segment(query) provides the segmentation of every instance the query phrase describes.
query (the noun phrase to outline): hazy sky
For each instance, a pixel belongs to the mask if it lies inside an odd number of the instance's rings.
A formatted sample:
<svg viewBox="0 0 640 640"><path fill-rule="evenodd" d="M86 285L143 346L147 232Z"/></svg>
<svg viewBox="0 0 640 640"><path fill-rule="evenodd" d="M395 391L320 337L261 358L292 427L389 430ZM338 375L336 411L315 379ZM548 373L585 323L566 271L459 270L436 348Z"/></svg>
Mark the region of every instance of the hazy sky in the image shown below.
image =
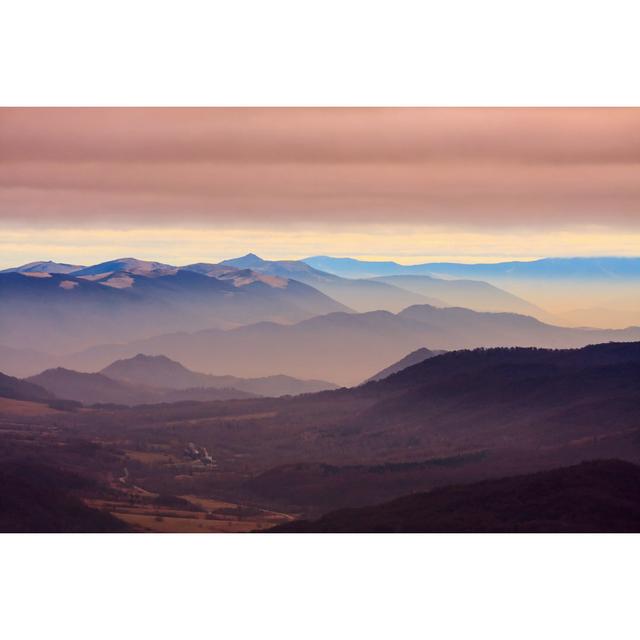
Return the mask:
<svg viewBox="0 0 640 640"><path fill-rule="evenodd" d="M640 244L640 109L80 109L0 109L0 264L5 265L47 258L87 262L125 254L177 262L214 260L253 251L275 258L300 257L317 253L400 259L404 262L443 257L478 261L551 255L638 255Z"/></svg>

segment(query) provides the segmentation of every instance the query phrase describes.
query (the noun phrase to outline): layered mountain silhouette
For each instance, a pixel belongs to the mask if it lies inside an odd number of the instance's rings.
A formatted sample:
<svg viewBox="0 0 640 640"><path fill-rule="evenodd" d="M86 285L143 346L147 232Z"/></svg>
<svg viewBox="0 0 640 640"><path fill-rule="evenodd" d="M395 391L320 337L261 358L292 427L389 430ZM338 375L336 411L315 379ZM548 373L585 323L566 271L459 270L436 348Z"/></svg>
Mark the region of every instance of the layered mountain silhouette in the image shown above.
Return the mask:
<svg viewBox="0 0 640 640"><path fill-rule="evenodd" d="M40 385L0 373L0 397L18 400L37 402L49 402L56 397Z"/></svg>
<svg viewBox="0 0 640 640"><path fill-rule="evenodd" d="M463 307L479 311L504 311L532 315L539 318L543 318L547 315L545 311L523 299L486 282L462 279L440 279L424 275L400 275L375 278L374 282L385 282L422 295L439 299L442 303L435 306Z"/></svg>
<svg viewBox="0 0 640 640"><path fill-rule="evenodd" d="M478 274L554 274L558 270L577 278L579 273L633 282L635 270L633 259L558 259L490 265L457 265L439 276L414 274L436 264L407 266L340 259L338 263L346 271L378 265L388 275L367 279L344 278L321 270L303 261L269 261L252 254L232 260L177 266L127 257L89 266L44 261L0 272L0 369L9 374L27 376L56 366L93 373L115 360L140 354L165 355L205 374L242 378L260 378L280 374L353 385L416 349L449 350L487 346L577 347L596 342L638 339L638 329L603 330L561 327L533 320L547 317L542 310L514 295L486 282L457 278ZM472 309L497 311L507 309L520 313L474 313ZM333 258L309 262L332 265ZM355 314L353 309L377 309Z"/></svg>
<svg viewBox="0 0 640 640"><path fill-rule="evenodd" d="M189 441L207 449L220 463L215 472L228 499L303 514L310 520L337 508L371 505L419 492L501 478L508 484L510 476L535 473L595 459L618 459L640 463L640 342L598 344L576 349L500 348L451 351L418 362L384 378L355 387L286 397L253 397L223 401L144 405L127 408L103 406L66 415L50 412L28 418L31 433L49 433L71 444L52 447L49 438L14 439L12 456L36 449L77 470L96 464L85 446L74 453L73 442L81 434L104 434L104 444L95 447L94 455L100 455L103 478L120 478L123 461L114 451L113 441L126 442L136 484L148 491L210 491L212 476L203 472L177 480L174 463L147 464L139 460L168 446L170 455L180 460ZM574 514L567 526L548 522L548 502L532 502L532 510L517 511L535 492L521 492L516 482L502 496L493 492L468 494L464 501L475 509L460 512L461 530L570 530L574 526L596 526L559 501L557 515ZM571 491L568 498L579 512L588 494ZM547 483L553 492L564 485L560 475ZM628 522L609 520L617 530L627 530ZM484 495L493 506L479 511ZM580 513L599 511L597 501ZM509 507L504 511L494 509L499 502ZM628 506L618 505L620 512L629 512ZM547 514L537 521L531 513ZM451 527L451 519L436 526Z"/></svg>
<svg viewBox="0 0 640 640"><path fill-rule="evenodd" d="M421 288L410 286L411 279L398 280L412 276L425 276L439 280L471 280L490 283L542 308L535 310L512 305L521 303L491 294L487 291L477 299L471 290L470 297L461 303L441 292L439 296L447 303L480 310L514 311L531 315L545 321L576 326L623 328L636 323L640 315L640 301L637 294L640 277L640 258L610 257L546 258L538 260L471 264L444 262L434 262L410 265L402 265L394 262L364 261L348 258L334 258L326 256L317 256L303 261L316 268L347 278L378 278L423 294L439 295L434 283L422 282L425 286Z"/></svg>
<svg viewBox="0 0 640 640"><path fill-rule="evenodd" d="M597 460L563 468L526 475L489 480L478 483L439 488L429 492L410 495L379 505L332 512L315 521L296 521L275 527L271 532L296 533L345 533L500 532L504 533L541 532L636 532L640 532L640 466L618 460Z"/></svg>
<svg viewBox="0 0 640 640"><path fill-rule="evenodd" d="M387 282L344 278L316 269L301 261L273 261L265 260L252 253L240 258L225 260L221 264L257 272L283 278L291 278L311 286L351 308L363 312L381 309L393 311L398 311L410 305L427 303L439 306L448 306L443 301Z"/></svg>
<svg viewBox="0 0 640 640"><path fill-rule="evenodd" d="M233 476L240 499L316 515L336 508L373 504L418 491L551 469L597 458L617 458L640 463L640 342L598 344L579 349L500 348L449 352L425 360L380 380L352 388L296 396L139 407L115 411L79 412L75 419L80 429L98 422L125 436L135 424L137 434L153 434L163 442L168 432L198 443L211 451L229 452L229 468L238 469L234 453L241 453L249 466L246 477Z"/></svg>
<svg viewBox="0 0 640 640"><path fill-rule="evenodd" d="M244 379L231 376L213 376L190 371L178 363L164 356L149 356L139 354L130 359L116 361L97 373L81 372L59 367L46 370L23 381L11 378L15 383L33 391L40 389L50 399L54 398L74 400L86 405L103 404L132 405L195 401L204 402L251 398L259 396L295 395L337 388L333 384L317 380L300 380L283 375L252 379Z"/></svg>
<svg viewBox="0 0 640 640"><path fill-rule="evenodd" d="M144 404L189 401L215 401L254 397L250 393L229 388L185 388L178 390L156 388L152 385L136 385L111 378L101 373L84 373L62 368L56 368L47 370L35 376L28 378L27 382L40 386L57 398L75 400L86 405L101 404L135 405Z"/></svg>
<svg viewBox="0 0 640 640"><path fill-rule="evenodd" d="M132 358L119 360L101 370L101 374L113 379L136 385L145 385L168 389L181 390L192 388L202 388L235 389L251 394L266 396L296 395L303 393L310 393L337 388L334 384L320 380L303 380L281 375L250 379L228 376L215 376L191 371L179 363L164 356L151 356L143 354L138 354Z"/></svg>
<svg viewBox="0 0 640 640"><path fill-rule="evenodd" d="M640 462L640 429L637 418L640 401L640 343L610 343L569 350L505 348L450 352L426 360L383 379L353 388L294 398L250 401L226 414L260 412L274 416L263 419L251 436L259 439L262 432L269 433L269 440L258 440L250 454L281 461L254 477L247 486L253 495L291 507L321 510L366 504L450 484L552 468L602 456Z"/></svg>
<svg viewBox="0 0 640 640"><path fill-rule="evenodd" d="M429 304L440 307L459 306L482 311L508 311L540 316L546 315L543 310L521 298L488 283L475 280L457 280L437 278L427 275L408 275L396 274L380 277L359 278L356 272L350 276L348 269L345 277L315 268L310 261L269 261L252 254L239 258L225 261L221 263L282 277L293 278L310 285L357 311L384 310L399 311L408 306L418 304ZM380 263L391 265L396 263Z"/></svg>
<svg viewBox="0 0 640 640"><path fill-rule="evenodd" d="M640 327L621 330L600 330L565 328L543 323L531 317L507 313L488 313L459 308L436 308L426 304L408 308L397 314L382 311L359 314L335 313L316 317L291 325L264 322L228 330L209 330L192 333L176 333L124 344L95 347L65 359L64 366L83 371L97 371L116 359L131 357L139 353L165 355L182 363L190 369L216 375L231 375L241 377L261 377L281 373L295 377L327 380L344 385L354 385L414 350L427 345L430 350L451 350L493 346L578 347L600 342L617 341L631 341L640 339Z"/></svg>
<svg viewBox="0 0 640 640"><path fill-rule="evenodd" d="M216 278L195 271L131 259L123 259L64 273L53 273L51 265L41 265L41 271L14 271L0 274L0 297L3 301L0 311L0 332L2 343L15 349L30 349L46 352L64 352L107 341L127 341L170 331L236 326L262 320L293 322L332 311L344 311L348 309L312 287L294 280L280 280L273 282L259 276L252 278L240 273L237 277Z"/></svg>
<svg viewBox="0 0 640 640"><path fill-rule="evenodd" d="M314 256L302 261L315 268L346 277L367 277L405 275L445 275L450 277L488 279L486 278L525 279L601 279L610 281L616 279L640 279L640 258L630 257L599 257L547 258L530 261L514 261L494 263L471 264L444 262L434 262L411 265L403 265L390 261L365 261L349 258L336 258L328 256Z"/></svg>

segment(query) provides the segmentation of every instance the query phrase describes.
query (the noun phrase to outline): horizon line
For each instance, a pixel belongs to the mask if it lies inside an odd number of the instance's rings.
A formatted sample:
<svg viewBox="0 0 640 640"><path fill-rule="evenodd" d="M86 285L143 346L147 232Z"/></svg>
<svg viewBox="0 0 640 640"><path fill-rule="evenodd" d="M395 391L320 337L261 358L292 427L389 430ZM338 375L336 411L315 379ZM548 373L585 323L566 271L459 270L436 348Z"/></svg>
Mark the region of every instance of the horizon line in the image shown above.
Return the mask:
<svg viewBox="0 0 640 640"><path fill-rule="evenodd" d="M269 259L250 251L245 254L236 257L211 260L210 264L219 264L226 261L242 259L248 257L253 257L270 262L302 262L318 258L324 258L342 260L352 260L358 262L374 264L385 263L393 263L403 266L422 266L432 264L457 264L469 266L494 265L514 263L532 263L547 260L597 260L601 259L628 260L640 259L640 255L599 255L585 256L575 255L534 257L530 258L512 258L496 257L495 261L490 258L485 261L464 261L463 258L476 259L476 256L441 256L431 260L416 262L401 262L401 258L383 258L373 259L369 256L366 258L340 255L318 254L301 258ZM192 263L174 264L153 258L139 258L130 255L112 258L94 263L80 264L64 260L46 259L38 259L20 264L0 264L0 272L9 269L16 269L31 265L42 263L49 263L80 267L91 266L122 260L136 260L142 262L155 262L177 268L204 261L199 260Z"/></svg>

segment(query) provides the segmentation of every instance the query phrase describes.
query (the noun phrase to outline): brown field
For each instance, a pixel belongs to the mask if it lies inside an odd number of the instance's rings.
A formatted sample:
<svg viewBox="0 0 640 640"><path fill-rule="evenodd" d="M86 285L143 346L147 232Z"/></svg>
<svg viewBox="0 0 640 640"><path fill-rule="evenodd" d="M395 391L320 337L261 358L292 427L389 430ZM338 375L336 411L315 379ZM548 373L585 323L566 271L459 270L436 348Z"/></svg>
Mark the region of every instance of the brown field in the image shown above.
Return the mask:
<svg viewBox="0 0 640 640"><path fill-rule="evenodd" d="M144 464L171 464L177 462L177 459L173 456L169 454L156 452L132 451L127 451L126 454L128 458L135 460Z"/></svg>
<svg viewBox="0 0 640 640"><path fill-rule="evenodd" d="M147 503L136 503L125 500L135 492L131 492L123 495L124 501L89 499L85 501L91 507L109 512L114 516L142 531L164 533L240 533L267 528L293 520L293 516L287 514L261 509L249 508L240 504L190 495L180 497L207 511L193 511L169 508ZM250 515L243 515L243 511L249 510Z"/></svg>
<svg viewBox="0 0 640 640"><path fill-rule="evenodd" d="M60 414L61 412L46 405L41 403L17 400L0 397L0 413L5 414L9 416L14 415L30 417L33 416L42 416L47 415Z"/></svg>
<svg viewBox="0 0 640 640"><path fill-rule="evenodd" d="M257 420L271 418L277 416L277 411L268 411L270 412L252 413L236 415L214 416L202 418L197 418L167 422L166 426L175 426L194 425L221 422L241 422L247 420Z"/></svg>
<svg viewBox="0 0 640 640"><path fill-rule="evenodd" d="M122 520L143 530L160 533L241 533L271 526L275 526L276 522L266 523L257 521L215 520L208 520L204 518L155 516L139 514L125 514L116 512L112 514Z"/></svg>
<svg viewBox="0 0 640 640"><path fill-rule="evenodd" d="M203 508L207 511L213 511L218 509L233 508L237 506L237 504L214 499L200 497L193 495L184 495L179 497L181 497L198 506Z"/></svg>

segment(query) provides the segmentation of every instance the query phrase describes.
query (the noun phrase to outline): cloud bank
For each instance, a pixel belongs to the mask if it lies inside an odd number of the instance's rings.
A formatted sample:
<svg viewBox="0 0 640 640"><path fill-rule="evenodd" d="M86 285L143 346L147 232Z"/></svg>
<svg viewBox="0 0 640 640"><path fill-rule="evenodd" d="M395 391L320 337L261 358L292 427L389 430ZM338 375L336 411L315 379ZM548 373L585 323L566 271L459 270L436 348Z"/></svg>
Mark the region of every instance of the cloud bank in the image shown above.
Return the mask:
<svg viewBox="0 0 640 640"><path fill-rule="evenodd" d="M200 226L316 224L329 226L383 224L507 229L524 227L550 230L592 224L618 232L640 226L640 109L157 109L0 109L0 221L9 224L59 226L79 224L98 227L190 224Z"/></svg>

